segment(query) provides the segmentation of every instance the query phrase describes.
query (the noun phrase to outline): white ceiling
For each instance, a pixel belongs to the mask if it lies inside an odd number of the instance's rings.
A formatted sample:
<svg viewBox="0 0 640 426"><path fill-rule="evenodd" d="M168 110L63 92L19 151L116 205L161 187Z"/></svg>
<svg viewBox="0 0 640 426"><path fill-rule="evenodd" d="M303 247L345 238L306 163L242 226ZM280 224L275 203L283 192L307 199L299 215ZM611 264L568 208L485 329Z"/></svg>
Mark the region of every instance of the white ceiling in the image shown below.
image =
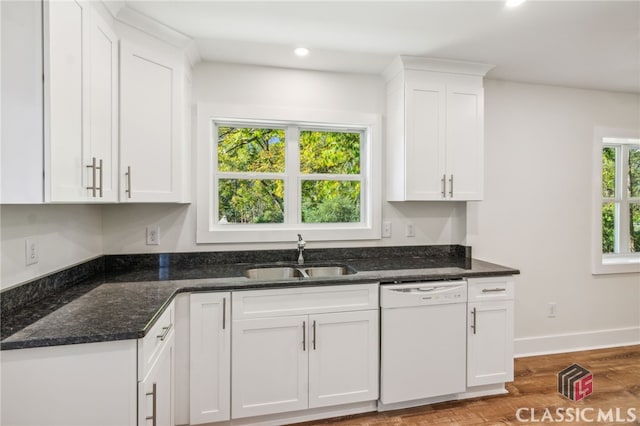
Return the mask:
<svg viewBox="0 0 640 426"><path fill-rule="evenodd" d="M255 64L295 68L370 73L380 73L396 55L403 54L489 63L497 66L487 75L492 78L576 87L640 93L640 1L553 1L531 0L514 9L507 9L502 1L255 1L135 1L125 1L125 9L132 10L161 23L194 40L202 60ZM304 58L295 57L292 51L297 45L311 48L311 54Z"/></svg>

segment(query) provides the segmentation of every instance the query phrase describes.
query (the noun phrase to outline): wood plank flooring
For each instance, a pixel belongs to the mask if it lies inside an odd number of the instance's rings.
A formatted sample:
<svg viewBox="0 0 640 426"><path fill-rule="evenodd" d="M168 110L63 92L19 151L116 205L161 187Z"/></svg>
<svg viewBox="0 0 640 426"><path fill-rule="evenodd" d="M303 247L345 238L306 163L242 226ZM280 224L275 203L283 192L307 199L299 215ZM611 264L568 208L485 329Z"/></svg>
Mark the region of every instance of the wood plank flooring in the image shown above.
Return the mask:
<svg viewBox="0 0 640 426"><path fill-rule="evenodd" d="M625 420L626 424L640 424L640 345L616 348L521 358L515 360L514 382L507 384L508 395L504 395L466 400L380 413L370 413L298 424L307 426L316 425L350 426L381 425L486 425L561 424L555 414L557 408L570 409L575 414L577 409L585 410L583 420L563 423L568 424L595 424L616 425L625 423L613 418L591 423L592 418L597 420L598 408L606 412L620 408L620 419ZM557 373L574 362L593 372L594 393L580 401L570 401L557 393ZM627 409L634 409L636 420L628 423ZM550 409L555 421L543 418L545 409ZM530 420L521 423L515 413L521 407L528 408L520 412L520 419ZM530 408L534 409L533 423Z"/></svg>

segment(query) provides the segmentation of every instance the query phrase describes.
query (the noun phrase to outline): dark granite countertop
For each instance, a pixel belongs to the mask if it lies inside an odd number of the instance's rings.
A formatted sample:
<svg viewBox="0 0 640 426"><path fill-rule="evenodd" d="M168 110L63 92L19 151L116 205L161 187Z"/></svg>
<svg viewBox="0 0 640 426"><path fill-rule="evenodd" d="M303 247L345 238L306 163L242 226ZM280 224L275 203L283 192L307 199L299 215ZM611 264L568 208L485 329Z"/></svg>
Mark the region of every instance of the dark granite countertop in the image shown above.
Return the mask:
<svg viewBox="0 0 640 426"><path fill-rule="evenodd" d="M336 285L401 281L436 280L519 274L518 270L470 258L470 249L460 253L460 246L431 246L436 247L448 247L449 253L426 256L422 251L405 251L403 256L397 256L388 249L376 250L378 255L392 255L392 257L359 257L349 258L332 249L333 259L342 259L336 263L349 265L356 273L337 277L311 277L264 281L245 278L244 271L258 264L269 263L279 255L254 258L225 256L235 263L220 263L219 259L210 260L213 255L179 254L164 258L160 255L105 256L107 267L98 275L83 279L34 303L3 313L1 350L142 338L177 294L183 292L216 291L239 291L251 289ZM325 265L330 263L329 254L319 251L315 257L310 253L308 265ZM251 260L251 262L237 262L237 260Z"/></svg>

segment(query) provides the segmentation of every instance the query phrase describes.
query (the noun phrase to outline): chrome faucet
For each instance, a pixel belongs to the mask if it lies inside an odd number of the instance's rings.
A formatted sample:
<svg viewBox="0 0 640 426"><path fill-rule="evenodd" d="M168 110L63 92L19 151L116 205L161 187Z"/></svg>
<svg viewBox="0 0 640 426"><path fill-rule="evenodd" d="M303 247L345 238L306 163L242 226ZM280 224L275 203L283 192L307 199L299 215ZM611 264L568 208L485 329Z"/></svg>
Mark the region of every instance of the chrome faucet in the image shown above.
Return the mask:
<svg viewBox="0 0 640 426"><path fill-rule="evenodd" d="M303 239L301 235L302 234L297 234L298 236L297 248L298 252L298 256L297 260L299 265L303 265L304 264L304 260L303 253L306 243Z"/></svg>

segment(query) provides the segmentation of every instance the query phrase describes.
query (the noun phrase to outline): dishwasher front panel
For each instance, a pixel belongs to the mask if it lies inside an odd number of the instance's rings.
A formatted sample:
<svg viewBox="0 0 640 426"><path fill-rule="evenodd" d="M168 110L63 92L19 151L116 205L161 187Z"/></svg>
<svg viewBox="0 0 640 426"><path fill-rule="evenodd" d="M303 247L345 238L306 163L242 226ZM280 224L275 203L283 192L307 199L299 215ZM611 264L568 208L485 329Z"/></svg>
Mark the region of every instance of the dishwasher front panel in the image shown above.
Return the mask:
<svg viewBox="0 0 640 426"><path fill-rule="evenodd" d="M381 386L380 399L383 405L464 392L466 388L466 303L456 303L381 309Z"/></svg>

